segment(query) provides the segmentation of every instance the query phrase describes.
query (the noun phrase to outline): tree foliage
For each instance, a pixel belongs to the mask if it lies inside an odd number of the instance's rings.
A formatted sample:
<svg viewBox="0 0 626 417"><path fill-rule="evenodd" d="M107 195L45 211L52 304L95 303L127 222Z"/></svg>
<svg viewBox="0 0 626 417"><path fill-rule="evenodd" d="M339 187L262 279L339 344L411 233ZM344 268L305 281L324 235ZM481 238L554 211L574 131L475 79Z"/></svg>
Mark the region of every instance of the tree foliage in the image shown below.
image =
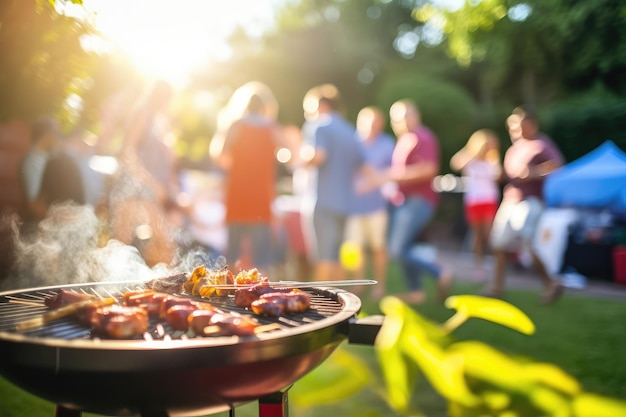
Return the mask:
<svg viewBox="0 0 626 417"><path fill-rule="evenodd" d="M79 81L87 77L92 60L81 46L81 36L89 33L89 27L74 18L59 14L56 10L54 1L34 0L7 0L0 3L0 57L2 57L2 71L0 71L0 93L2 97L0 104L0 120L8 120L17 118L29 120L41 114L55 114L67 119L67 111L64 107L64 102L70 93L82 93L84 87Z"/></svg>
<svg viewBox="0 0 626 417"><path fill-rule="evenodd" d="M503 0L483 0L475 2L466 2L458 9L449 9L442 2L430 1L415 8L414 15L418 21L435 25L446 34L448 51L463 66L480 65L490 79L487 83L494 89L506 87L516 82L521 86L519 99L530 107L558 99L571 93L583 91L598 85L622 95L626 93L626 4L612 0L533 0L514 2Z"/></svg>

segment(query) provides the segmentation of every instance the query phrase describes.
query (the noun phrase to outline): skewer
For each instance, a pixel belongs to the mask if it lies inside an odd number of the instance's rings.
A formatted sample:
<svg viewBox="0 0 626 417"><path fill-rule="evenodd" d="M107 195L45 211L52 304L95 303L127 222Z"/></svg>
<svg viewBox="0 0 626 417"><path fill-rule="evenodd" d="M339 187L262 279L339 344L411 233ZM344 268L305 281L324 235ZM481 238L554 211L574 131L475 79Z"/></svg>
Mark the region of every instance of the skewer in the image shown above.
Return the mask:
<svg viewBox="0 0 626 417"><path fill-rule="evenodd" d="M24 331L40 327L51 321L72 315L92 305L96 305L101 306L114 304L118 301L112 297L100 300L87 300L74 303L63 306L34 318L19 323L15 326L17 331Z"/></svg>
<svg viewBox="0 0 626 417"><path fill-rule="evenodd" d="M308 282L298 281L273 281L264 282L261 284L266 284L272 287L279 288L279 287L286 288L296 288L319 287L336 287L351 286L370 285L374 285L379 282L375 280L356 279L358 280L347 280L325 281L312 281ZM207 284L206 286L218 289L240 289L252 287L259 284Z"/></svg>
<svg viewBox="0 0 626 417"><path fill-rule="evenodd" d="M26 305L30 306L43 307L45 306L44 302L41 302L29 301L21 299L9 297L6 297L9 299L7 303L14 304Z"/></svg>

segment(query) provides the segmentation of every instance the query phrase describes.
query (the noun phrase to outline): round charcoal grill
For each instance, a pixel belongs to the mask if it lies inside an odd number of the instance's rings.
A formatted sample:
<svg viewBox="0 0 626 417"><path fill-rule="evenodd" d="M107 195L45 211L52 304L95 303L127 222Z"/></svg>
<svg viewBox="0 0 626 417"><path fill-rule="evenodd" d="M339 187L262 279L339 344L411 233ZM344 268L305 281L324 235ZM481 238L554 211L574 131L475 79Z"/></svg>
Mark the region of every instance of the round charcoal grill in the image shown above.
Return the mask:
<svg viewBox="0 0 626 417"><path fill-rule="evenodd" d="M17 323L39 316L47 311L44 300L57 294L61 289L92 294L102 297L119 296L128 291L143 289L143 284L115 283L86 284L46 287L0 293L0 374L21 388L58 405L57 415L79 416L84 411L107 415L167 416L171 415L194 416L231 410L232 416L237 405L256 400L267 399L274 403L277 394L285 394L292 384L321 363L346 339L356 343L372 343L380 324L363 325L355 318L362 305L358 297L346 291L328 288L305 288L311 299L311 308L304 314L291 314L278 318L257 317L262 324L273 324L270 330L252 336L190 337L185 333L171 330L166 324L152 319L150 328L143 338L132 340L112 340L95 338L86 327L70 317L50 322L38 328L20 332L15 330ZM207 300L222 310L244 314L253 314L234 305L231 297L213 297ZM277 402L286 403L284 395ZM281 415L271 411L269 416Z"/></svg>

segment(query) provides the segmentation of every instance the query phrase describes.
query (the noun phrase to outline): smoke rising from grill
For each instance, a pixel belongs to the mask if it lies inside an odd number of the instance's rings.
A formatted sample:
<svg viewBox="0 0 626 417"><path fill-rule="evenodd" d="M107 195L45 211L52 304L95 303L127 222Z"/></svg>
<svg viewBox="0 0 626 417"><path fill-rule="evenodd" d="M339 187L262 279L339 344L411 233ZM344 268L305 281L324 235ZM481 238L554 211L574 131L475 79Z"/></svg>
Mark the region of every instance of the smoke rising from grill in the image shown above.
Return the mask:
<svg viewBox="0 0 626 417"><path fill-rule="evenodd" d="M225 259L208 248L192 245L194 243L180 238L178 253L171 265L159 264L151 267L147 265L137 248L112 239L104 244L100 243L104 224L96 215L92 207L69 204L52 206L47 216L32 234L20 235L16 217L3 219L3 230L9 230L13 236L14 256L13 267L8 277L0 281L0 290L92 282L119 281L143 281L189 271L202 263L210 268L218 268L225 265Z"/></svg>

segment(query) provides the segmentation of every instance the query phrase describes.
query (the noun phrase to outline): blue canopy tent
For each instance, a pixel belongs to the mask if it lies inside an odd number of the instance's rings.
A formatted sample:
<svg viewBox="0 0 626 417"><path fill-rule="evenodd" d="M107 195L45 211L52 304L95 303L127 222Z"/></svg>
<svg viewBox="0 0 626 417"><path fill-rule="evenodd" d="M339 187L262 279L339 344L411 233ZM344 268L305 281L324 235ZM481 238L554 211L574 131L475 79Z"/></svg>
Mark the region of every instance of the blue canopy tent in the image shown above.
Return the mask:
<svg viewBox="0 0 626 417"><path fill-rule="evenodd" d="M562 265L564 269L573 268L586 276L612 280L614 275L613 268L615 220L626 213L626 153L616 146L614 142L608 140L587 154L567 164L547 177L544 186L544 196L551 218L545 217L546 228L556 224L555 220L563 218L562 210L575 210L580 212L578 234L570 235L564 230L553 234L553 238L557 236L561 239L559 249L563 254ZM607 225L606 213L612 213Z"/></svg>
<svg viewBox="0 0 626 417"><path fill-rule="evenodd" d="M548 176L544 185L544 196L546 203L549 207L568 207L610 209L612 211L622 213L626 212L626 153L617 147L612 141L608 140L594 150L557 170Z"/></svg>

